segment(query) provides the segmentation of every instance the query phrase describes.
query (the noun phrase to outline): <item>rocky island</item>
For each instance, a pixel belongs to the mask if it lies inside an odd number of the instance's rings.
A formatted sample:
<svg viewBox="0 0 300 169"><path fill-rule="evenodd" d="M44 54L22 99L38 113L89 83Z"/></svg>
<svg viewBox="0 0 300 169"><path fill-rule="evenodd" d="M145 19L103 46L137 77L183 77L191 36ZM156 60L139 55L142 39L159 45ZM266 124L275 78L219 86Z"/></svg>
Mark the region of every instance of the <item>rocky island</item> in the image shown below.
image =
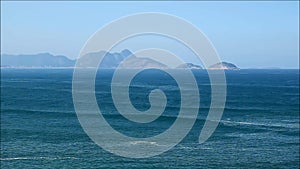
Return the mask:
<svg viewBox="0 0 300 169"><path fill-rule="evenodd" d="M208 69L213 70L240 70L240 68L239 68L235 65L231 63L225 62L219 62L221 63L217 63L215 64L210 66Z"/></svg>
<svg viewBox="0 0 300 169"><path fill-rule="evenodd" d="M192 63L184 63L186 64L182 64L177 67L179 69L202 69L202 67L198 65L196 65Z"/></svg>

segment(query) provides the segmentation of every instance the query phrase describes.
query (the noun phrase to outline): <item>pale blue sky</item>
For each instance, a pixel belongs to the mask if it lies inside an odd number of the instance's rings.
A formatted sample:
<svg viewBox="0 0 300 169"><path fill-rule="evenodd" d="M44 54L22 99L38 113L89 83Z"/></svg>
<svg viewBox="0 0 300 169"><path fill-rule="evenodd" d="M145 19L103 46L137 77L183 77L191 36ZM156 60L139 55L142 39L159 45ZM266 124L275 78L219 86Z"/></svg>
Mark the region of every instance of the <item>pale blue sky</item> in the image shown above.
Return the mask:
<svg viewBox="0 0 300 169"><path fill-rule="evenodd" d="M89 37L96 31L109 22L125 15L144 12L162 12L167 13L181 17L192 23L205 33L217 50L222 60L232 62L243 68L261 68L266 67L299 68L299 2L221 2L217 1L213 2L75 2L5 2L1 1L1 53L14 54L31 54L44 52L48 52L57 55L65 55L71 58L76 58L80 50Z"/></svg>

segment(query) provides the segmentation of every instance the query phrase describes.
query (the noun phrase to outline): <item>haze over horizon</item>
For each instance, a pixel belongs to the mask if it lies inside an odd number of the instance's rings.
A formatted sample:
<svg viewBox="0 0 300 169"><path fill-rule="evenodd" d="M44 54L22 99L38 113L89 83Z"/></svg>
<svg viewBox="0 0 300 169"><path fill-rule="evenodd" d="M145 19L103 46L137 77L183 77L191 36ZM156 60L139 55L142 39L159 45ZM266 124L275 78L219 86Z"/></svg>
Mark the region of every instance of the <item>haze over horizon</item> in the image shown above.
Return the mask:
<svg viewBox="0 0 300 169"><path fill-rule="evenodd" d="M91 35L106 24L114 20L127 15L144 12L161 12L171 14L182 18L193 24L197 27L209 38L219 54L220 59L223 61L231 62L242 68L265 68L269 67L292 68L299 68L299 2L190 2L78 2L1 2L1 54L25 54L50 53L54 55L64 55L74 60L78 55L80 50Z"/></svg>

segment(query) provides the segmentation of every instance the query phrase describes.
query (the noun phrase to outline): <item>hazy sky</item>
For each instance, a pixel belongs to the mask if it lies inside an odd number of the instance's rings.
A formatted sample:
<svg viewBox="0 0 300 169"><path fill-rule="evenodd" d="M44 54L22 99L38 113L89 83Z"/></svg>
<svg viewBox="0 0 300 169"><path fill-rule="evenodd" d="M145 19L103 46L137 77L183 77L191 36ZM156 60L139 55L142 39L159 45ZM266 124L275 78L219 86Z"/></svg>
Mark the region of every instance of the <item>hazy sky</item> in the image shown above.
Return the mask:
<svg viewBox="0 0 300 169"><path fill-rule="evenodd" d="M1 53L14 54L32 54L44 52L49 52L56 55L65 55L71 58L76 58L80 50L90 36L103 26L109 22L125 15L144 12L160 12L167 13L181 17L192 23L205 33L212 42L219 54L221 60L232 62L243 68L281 67L282 68L299 68L299 2L273 2L269 1L263 2L154 2L63 2L5 2L1 1Z"/></svg>

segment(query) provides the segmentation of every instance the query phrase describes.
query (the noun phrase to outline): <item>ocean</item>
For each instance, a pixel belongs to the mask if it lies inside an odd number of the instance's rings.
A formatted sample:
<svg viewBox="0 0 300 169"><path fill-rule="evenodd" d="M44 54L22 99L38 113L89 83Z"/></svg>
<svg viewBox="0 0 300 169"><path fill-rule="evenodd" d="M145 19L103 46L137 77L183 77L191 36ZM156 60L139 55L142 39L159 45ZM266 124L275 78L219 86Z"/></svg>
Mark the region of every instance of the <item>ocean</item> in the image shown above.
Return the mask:
<svg viewBox="0 0 300 169"><path fill-rule="evenodd" d="M251 70L225 71L227 84L227 95L226 104L222 118L215 132L206 142L199 144L198 139L207 115L211 101L210 94L211 85L206 70L193 70L198 86L200 94L200 107L197 120L189 133L180 143L170 150L154 157L137 159L121 157L108 152L94 143L83 130L77 118L74 108L72 96L72 69L1 69L1 168L104 168L290 168L299 168L299 70ZM142 73L132 80L130 88L130 98L135 108L143 111L149 109L148 93L152 90L158 88L164 91L168 99L167 106L162 115L156 120L148 124L139 124L128 120L118 113L111 98L110 87L113 70L104 70L98 73L95 85L97 102L106 120L117 131L131 137L150 137L163 132L169 128L176 119L180 104L180 90L172 77L160 70L153 70Z"/></svg>

